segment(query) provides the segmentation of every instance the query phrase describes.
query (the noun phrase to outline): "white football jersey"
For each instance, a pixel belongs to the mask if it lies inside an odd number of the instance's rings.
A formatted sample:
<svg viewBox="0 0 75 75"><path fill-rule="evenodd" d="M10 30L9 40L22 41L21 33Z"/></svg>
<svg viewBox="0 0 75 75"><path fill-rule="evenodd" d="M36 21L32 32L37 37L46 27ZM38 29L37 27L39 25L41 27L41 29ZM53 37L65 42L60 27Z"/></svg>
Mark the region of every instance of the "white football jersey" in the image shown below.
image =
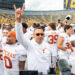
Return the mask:
<svg viewBox="0 0 75 75"><path fill-rule="evenodd" d="M4 70L8 72L18 72L19 70L19 61L25 61L26 59L26 53L25 48L22 47L24 46L16 44L12 45L5 44L7 45L5 46L4 47L3 55L4 61Z"/></svg>
<svg viewBox="0 0 75 75"><path fill-rule="evenodd" d="M0 41L0 75L4 75L4 69L3 58L3 54L2 43Z"/></svg>
<svg viewBox="0 0 75 75"><path fill-rule="evenodd" d="M34 29L32 26L27 28L27 32L32 31L33 33Z"/></svg>
<svg viewBox="0 0 75 75"><path fill-rule="evenodd" d="M71 45L70 40L69 34L68 36L66 33L61 33L59 38L64 38L64 41L62 45L64 47L71 50L68 46L69 45ZM60 58L62 58L69 59L70 55L71 54L66 52L68 51L59 50L59 54Z"/></svg>
<svg viewBox="0 0 75 75"><path fill-rule="evenodd" d="M70 39L69 35L66 34L66 33L62 33L61 32L60 37L63 37L64 38L64 42L63 42L62 46L67 47L67 43L70 43Z"/></svg>
<svg viewBox="0 0 75 75"><path fill-rule="evenodd" d="M0 49L0 75L3 75L4 70L3 61L3 50Z"/></svg>
<svg viewBox="0 0 75 75"><path fill-rule="evenodd" d="M64 33L64 28L62 27L58 30L60 33Z"/></svg>
<svg viewBox="0 0 75 75"><path fill-rule="evenodd" d="M60 33L58 31L54 30L49 30L51 31L46 31L45 34L45 43L46 41L51 49L52 55L53 56L57 56L57 44L59 36Z"/></svg>
<svg viewBox="0 0 75 75"><path fill-rule="evenodd" d="M75 51L75 47L72 47L74 51L72 54L71 52L70 59L71 60L69 60L72 67L71 70L72 73L75 74ZM72 36L71 34L70 41L75 41L75 34L73 34Z"/></svg>
<svg viewBox="0 0 75 75"><path fill-rule="evenodd" d="M26 38L30 40L31 40L32 37L33 39L33 32L31 31L29 31L25 33L24 36Z"/></svg>

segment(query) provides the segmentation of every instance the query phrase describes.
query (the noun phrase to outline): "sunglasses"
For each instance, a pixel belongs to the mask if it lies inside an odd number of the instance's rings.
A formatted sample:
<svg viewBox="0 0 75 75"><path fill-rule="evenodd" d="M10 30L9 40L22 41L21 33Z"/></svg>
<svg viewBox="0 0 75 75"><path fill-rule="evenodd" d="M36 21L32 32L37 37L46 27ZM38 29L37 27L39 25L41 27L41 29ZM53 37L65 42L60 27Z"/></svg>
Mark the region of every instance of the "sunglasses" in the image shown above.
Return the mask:
<svg viewBox="0 0 75 75"><path fill-rule="evenodd" d="M41 36L39 35L44 36L44 34L42 33L37 33L36 36Z"/></svg>

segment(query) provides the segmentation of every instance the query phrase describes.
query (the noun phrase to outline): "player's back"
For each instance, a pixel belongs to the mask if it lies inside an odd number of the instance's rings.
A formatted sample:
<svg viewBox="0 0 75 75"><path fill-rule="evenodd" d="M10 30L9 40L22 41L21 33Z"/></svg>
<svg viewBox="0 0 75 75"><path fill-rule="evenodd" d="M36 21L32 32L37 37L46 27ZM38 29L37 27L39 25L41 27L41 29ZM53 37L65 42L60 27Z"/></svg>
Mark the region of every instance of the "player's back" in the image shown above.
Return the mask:
<svg viewBox="0 0 75 75"><path fill-rule="evenodd" d="M50 31L45 32L45 40L48 44L52 54L52 56L57 56L58 49L57 48L57 44L59 36L60 33L58 31L54 30L50 30Z"/></svg>
<svg viewBox="0 0 75 75"><path fill-rule="evenodd" d="M54 30L49 30L51 31L46 31L45 34L45 41L51 46L56 46L58 41L58 38L60 33L58 31Z"/></svg>

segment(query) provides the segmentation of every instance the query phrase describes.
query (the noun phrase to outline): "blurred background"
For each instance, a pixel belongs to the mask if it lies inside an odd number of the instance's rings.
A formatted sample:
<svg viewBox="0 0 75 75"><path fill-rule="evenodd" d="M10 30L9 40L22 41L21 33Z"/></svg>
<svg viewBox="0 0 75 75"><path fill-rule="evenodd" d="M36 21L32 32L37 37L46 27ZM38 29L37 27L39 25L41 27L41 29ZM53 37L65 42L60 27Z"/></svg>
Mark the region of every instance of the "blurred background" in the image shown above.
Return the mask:
<svg viewBox="0 0 75 75"><path fill-rule="evenodd" d="M10 25L14 25L15 23L14 11L13 6L15 4L17 8L22 7L23 3L25 4L25 8L24 15L22 21L28 23L29 27L30 26L34 23L38 23L42 22L46 24L49 24L51 22L56 22L57 24L59 18L64 24L65 22L65 18L67 15L71 15L72 17L71 21L68 21L74 23L75 23L74 20L75 22L75 10L74 12L75 8L75 0L45 0L47 1L43 0L0 0L0 23L4 23L3 24L8 26L8 25L12 24Z"/></svg>

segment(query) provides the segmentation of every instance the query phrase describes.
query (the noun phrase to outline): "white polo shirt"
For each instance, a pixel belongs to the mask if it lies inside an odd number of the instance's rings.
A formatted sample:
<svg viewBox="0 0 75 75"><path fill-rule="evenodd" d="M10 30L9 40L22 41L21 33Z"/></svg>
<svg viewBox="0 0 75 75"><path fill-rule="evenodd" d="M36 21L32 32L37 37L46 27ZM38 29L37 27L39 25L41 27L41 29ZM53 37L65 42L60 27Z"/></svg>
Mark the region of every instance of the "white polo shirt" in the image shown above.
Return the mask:
<svg viewBox="0 0 75 75"><path fill-rule="evenodd" d="M50 54L51 56L50 51L48 45L44 42L40 43L42 44L38 44L34 41L36 40L34 39L31 41L26 38L23 37L23 34L22 27L21 23L17 24L16 25L16 32L18 41L27 49L27 53L28 65L28 70L38 70L40 72L44 72L42 73L47 74L47 70L49 69L51 57Z"/></svg>

